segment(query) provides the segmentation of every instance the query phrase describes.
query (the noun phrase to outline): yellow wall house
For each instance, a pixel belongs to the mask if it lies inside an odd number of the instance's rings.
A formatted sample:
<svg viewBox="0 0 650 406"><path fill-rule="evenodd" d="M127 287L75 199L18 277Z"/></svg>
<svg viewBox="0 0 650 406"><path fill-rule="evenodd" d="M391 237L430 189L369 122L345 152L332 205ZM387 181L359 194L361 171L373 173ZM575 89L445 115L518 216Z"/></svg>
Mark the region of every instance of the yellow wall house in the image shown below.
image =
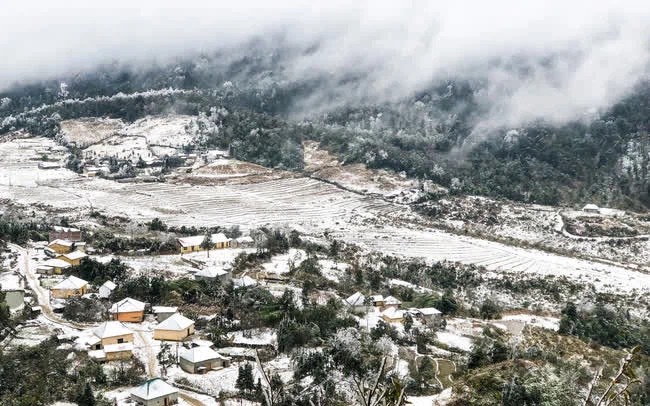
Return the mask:
<svg viewBox="0 0 650 406"><path fill-rule="evenodd" d="M87 257L87 256L88 255L81 251L75 251L57 256L57 260L58 259L65 261L71 265L72 266L78 266L80 265L82 260Z"/></svg>
<svg viewBox="0 0 650 406"><path fill-rule="evenodd" d="M178 313L174 314L156 326L154 330L153 338L158 340L171 341L181 341L190 335L194 333L194 322Z"/></svg>
<svg viewBox="0 0 650 406"><path fill-rule="evenodd" d="M113 304L109 311L112 320L115 320L127 322L134 322L138 323L143 321L144 317L145 303L131 298L126 298Z"/></svg>
<svg viewBox="0 0 650 406"><path fill-rule="evenodd" d="M122 359L127 359L132 357L133 343L133 332L118 321L109 321L101 324L93 330L93 337L88 343L90 350L88 354L90 357L102 361L108 361Z"/></svg>
<svg viewBox="0 0 650 406"><path fill-rule="evenodd" d="M72 251L74 247L74 243L72 241L57 239L48 244L48 248L49 248L58 254L63 254L72 252Z"/></svg>
<svg viewBox="0 0 650 406"><path fill-rule="evenodd" d="M403 310L399 310L393 307L388 308L388 309L381 313L381 318L385 321L389 323L399 323L403 322L404 316L404 312Z"/></svg>
<svg viewBox="0 0 650 406"><path fill-rule="evenodd" d="M181 238L178 239L178 243L180 247L180 254L201 251L204 249L200 246L206 237L203 234L198 236L194 236ZM229 248L230 246L231 239L227 238L223 233L211 234L211 240L214 246L210 249L218 249Z"/></svg>
<svg viewBox="0 0 650 406"><path fill-rule="evenodd" d="M78 278L74 276L70 276L65 279L50 289L51 295L54 298L59 298L66 299L72 297L76 297L81 296L87 293L89 288L88 282L82 279Z"/></svg>
<svg viewBox="0 0 650 406"><path fill-rule="evenodd" d="M50 259L45 261L39 266L38 271L45 270L45 273L52 274L61 274L63 270L70 268L72 266L67 262L60 259Z"/></svg>

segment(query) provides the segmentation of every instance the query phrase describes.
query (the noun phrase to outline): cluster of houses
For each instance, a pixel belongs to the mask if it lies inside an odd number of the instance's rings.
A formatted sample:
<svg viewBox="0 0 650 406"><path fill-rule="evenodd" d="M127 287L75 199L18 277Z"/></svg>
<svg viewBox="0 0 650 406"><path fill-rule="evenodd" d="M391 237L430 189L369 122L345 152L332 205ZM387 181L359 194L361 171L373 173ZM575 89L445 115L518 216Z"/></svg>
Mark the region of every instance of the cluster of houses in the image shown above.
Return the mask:
<svg viewBox="0 0 650 406"><path fill-rule="evenodd" d="M381 319L389 323L402 323L407 314L425 324L440 321L442 317L442 313L438 310L432 307L426 308L415 308L401 309L402 302L393 296L374 295L366 296L360 292L356 292L344 301L350 307L352 311L360 313L366 313L372 309L380 312Z"/></svg>
<svg viewBox="0 0 650 406"><path fill-rule="evenodd" d="M36 272L42 274L61 274L66 269L80 265L83 259L87 257L86 250L86 243L82 241L82 234L81 230L74 228L55 226L49 233L49 243L44 249L45 254L51 258L37 265Z"/></svg>
<svg viewBox="0 0 650 406"><path fill-rule="evenodd" d="M132 358L133 353L134 332L123 323L141 323L145 320L148 304L132 298L126 298L113 304L109 310L109 320L102 323L89 331L90 338L86 342L89 352L89 356L99 361L109 361ZM157 322L153 330L153 339L161 341L184 342L195 333L194 321L180 314L175 307L155 306L151 309L156 318ZM184 371L191 373L204 373L211 370L229 366L231 360L206 346L199 346L186 349L179 353L178 363Z"/></svg>
<svg viewBox="0 0 650 406"><path fill-rule="evenodd" d="M215 233L210 235L210 240L212 244L210 249L239 248L244 248L253 246L254 242L250 236L244 236L232 239L227 237L224 233ZM180 254L184 254L207 250L203 247L206 236L204 235L198 235L186 237L178 238L177 242L180 249Z"/></svg>

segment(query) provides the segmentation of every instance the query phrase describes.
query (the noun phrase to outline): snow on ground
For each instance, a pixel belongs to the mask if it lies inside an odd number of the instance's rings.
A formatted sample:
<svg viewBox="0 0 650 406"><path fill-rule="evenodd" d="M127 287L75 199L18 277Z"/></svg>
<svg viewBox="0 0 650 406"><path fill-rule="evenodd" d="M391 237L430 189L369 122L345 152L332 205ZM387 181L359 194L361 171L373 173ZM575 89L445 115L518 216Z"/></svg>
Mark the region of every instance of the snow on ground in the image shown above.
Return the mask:
<svg viewBox="0 0 650 406"><path fill-rule="evenodd" d="M508 321L517 321L522 322L531 326L543 328L555 331L559 330L559 318L553 317L543 316L539 316L527 314L513 314L509 315L506 315L501 318L501 320Z"/></svg>
<svg viewBox="0 0 650 406"><path fill-rule="evenodd" d="M431 289L427 288L401 280L397 279L390 279L388 282L389 286L393 287L394 286L401 286L409 288L419 293L431 293L434 291Z"/></svg>
<svg viewBox="0 0 650 406"><path fill-rule="evenodd" d="M125 134L133 136L142 136L146 138L148 144L160 145L174 147L181 147L185 145L193 144L195 137L186 130L186 126L188 126L194 117L185 115L166 115L164 116L149 116L136 121L124 130Z"/></svg>
<svg viewBox="0 0 650 406"><path fill-rule="evenodd" d="M290 263L294 266L299 266L307 257L307 253L303 250L292 248L291 247L287 253L272 257L270 262L265 263L261 266L266 273L280 274L290 273Z"/></svg>
<svg viewBox="0 0 650 406"><path fill-rule="evenodd" d="M96 143L113 135L121 131L125 125L123 121L119 119L101 118L90 118L86 119L66 120L60 123L64 141L73 143L82 148L88 145Z"/></svg>
<svg viewBox="0 0 650 406"><path fill-rule="evenodd" d="M247 330L233 332L230 336L232 339L232 344L239 345L271 345L275 346L277 343L277 332L273 329L253 329Z"/></svg>
<svg viewBox="0 0 650 406"><path fill-rule="evenodd" d="M103 141L102 143L94 144L83 150L82 154L84 159L91 159L113 157L120 159L128 160L135 164L141 158L148 163L156 158L148 148L147 141L145 137L131 136L127 137L121 135L117 135Z"/></svg>
<svg viewBox="0 0 650 406"><path fill-rule="evenodd" d="M470 351L472 344L472 339L458 334L447 331L440 331L436 333L436 340L450 347L459 349L465 351Z"/></svg>
<svg viewBox="0 0 650 406"><path fill-rule="evenodd" d="M66 181L79 176L73 172L65 169L65 162L66 152L51 139L40 137L34 138L20 138L10 142L0 142L0 185L12 187L33 188L45 183L53 181ZM40 169L38 164L43 162L42 157L47 155L48 163L58 163L64 168L52 169ZM0 192L0 196L7 196Z"/></svg>
<svg viewBox="0 0 650 406"><path fill-rule="evenodd" d="M349 264L329 259L319 259L318 261L322 271L322 275L326 278L337 283L340 282L340 279L343 278L349 268Z"/></svg>

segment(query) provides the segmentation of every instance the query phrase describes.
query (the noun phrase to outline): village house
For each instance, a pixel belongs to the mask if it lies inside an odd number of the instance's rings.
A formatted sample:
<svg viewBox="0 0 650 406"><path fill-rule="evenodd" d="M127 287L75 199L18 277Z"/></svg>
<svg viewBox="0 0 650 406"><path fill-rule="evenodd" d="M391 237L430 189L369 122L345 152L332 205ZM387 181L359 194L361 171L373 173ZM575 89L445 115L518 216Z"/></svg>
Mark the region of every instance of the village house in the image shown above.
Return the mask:
<svg viewBox="0 0 650 406"><path fill-rule="evenodd" d="M193 277L197 280L215 281L218 280L222 283L227 283L230 281L231 277L230 273L223 269L216 267L209 267L198 270Z"/></svg>
<svg viewBox="0 0 650 406"><path fill-rule="evenodd" d="M252 237L248 236L241 236L231 241L231 247L234 248L246 248L253 247L254 245L254 241Z"/></svg>
<svg viewBox="0 0 650 406"><path fill-rule="evenodd" d="M127 322L133 322L138 323L143 321L144 317L144 312L146 305L145 303L132 298L126 298L113 304L109 310L111 320L115 320Z"/></svg>
<svg viewBox="0 0 650 406"><path fill-rule="evenodd" d="M582 210L583 211L587 213L594 213L598 214L600 213L600 209L597 205L593 204L588 204L584 206Z"/></svg>
<svg viewBox="0 0 650 406"><path fill-rule="evenodd" d="M409 309L409 312L419 319L423 324L427 324L438 321L442 320L442 313L435 308L429 307L430 308Z"/></svg>
<svg viewBox="0 0 650 406"><path fill-rule="evenodd" d="M345 300L346 304L350 306L352 311L357 312L364 312L368 311L368 307L366 303L366 296L361 293L357 291L357 292L352 295Z"/></svg>
<svg viewBox="0 0 650 406"><path fill-rule="evenodd" d="M63 270L70 268L71 266L69 263L60 259L49 259L51 260L44 261L41 265L37 266L37 273L52 274L62 274Z"/></svg>
<svg viewBox="0 0 650 406"><path fill-rule="evenodd" d="M133 332L118 321L108 321L101 324L93 330L93 337L88 343L90 347L89 356L102 361L108 361L120 359L127 359L132 357L133 343Z"/></svg>
<svg viewBox="0 0 650 406"><path fill-rule="evenodd" d="M384 300L383 295L372 295L371 297L373 306L378 307L383 307L384 305Z"/></svg>
<svg viewBox="0 0 650 406"><path fill-rule="evenodd" d="M204 234L203 235L195 236L188 237L178 238L177 242L180 247L180 254L202 251L204 250L201 246L205 238ZM213 245L211 249L221 249L230 247L230 239L226 237L224 233L217 233L211 235L211 241Z"/></svg>
<svg viewBox="0 0 650 406"><path fill-rule="evenodd" d="M48 233L49 241L51 242L58 239L71 241L78 242L82 240L82 233L80 229L68 227L54 226Z"/></svg>
<svg viewBox="0 0 650 406"><path fill-rule="evenodd" d="M113 293L113 292L116 288L116 284L111 281L107 281L99 287L98 292L99 297L103 299L107 299L111 297Z"/></svg>
<svg viewBox="0 0 650 406"><path fill-rule="evenodd" d="M136 388L131 393L131 399L139 405L146 406L167 406L175 404L178 402L179 390L164 381L160 378L153 378Z"/></svg>
<svg viewBox="0 0 650 406"><path fill-rule="evenodd" d="M157 306L153 306L151 311L155 314L156 319L159 323L167 319L171 316L176 313L178 308L177 307Z"/></svg>
<svg viewBox="0 0 650 406"><path fill-rule="evenodd" d="M230 358L223 356L209 347L207 346L197 346L182 352L180 355L180 367L185 371L189 373L200 374L205 373L209 371L230 366Z"/></svg>
<svg viewBox="0 0 650 406"><path fill-rule="evenodd" d="M385 298L384 298L382 307L385 309L392 307L396 309L400 307L402 302L393 296L389 296Z"/></svg>
<svg viewBox="0 0 650 406"><path fill-rule="evenodd" d="M389 323L400 323L404 321L405 312L394 307L390 307L381 313L381 318L385 321Z"/></svg>
<svg viewBox="0 0 650 406"><path fill-rule="evenodd" d="M21 308L24 304L25 292L23 280L21 278L18 274L11 272L2 272L0 275L0 286L2 291L5 295L5 302L11 311Z"/></svg>
<svg viewBox="0 0 650 406"><path fill-rule="evenodd" d="M67 278L60 282L50 289L51 294L52 298L65 299L72 297L79 297L87 293L89 289L89 285L88 282L80 278L73 276L68 276Z"/></svg>
<svg viewBox="0 0 650 406"><path fill-rule="evenodd" d="M68 263L72 266L78 266L81 264L82 260L86 258L88 255L81 251L74 251L69 253L58 255L57 258L58 259L62 260Z"/></svg>
<svg viewBox="0 0 650 406"><path fill-rule="evenodd" d="M169 317L154 328L153 338L157 340L172 341L182 341L186 338L194 333L194 321L191 320L183 316L179 313L176 313Z"/></svg>
<svg viewBox="0 0 650 406"><path fill-rule="evenodd" d="M58 254L63 254L72 252L75 244L73 241L61 239L55 239L49 243L47 247L55 253Z"/></svg>

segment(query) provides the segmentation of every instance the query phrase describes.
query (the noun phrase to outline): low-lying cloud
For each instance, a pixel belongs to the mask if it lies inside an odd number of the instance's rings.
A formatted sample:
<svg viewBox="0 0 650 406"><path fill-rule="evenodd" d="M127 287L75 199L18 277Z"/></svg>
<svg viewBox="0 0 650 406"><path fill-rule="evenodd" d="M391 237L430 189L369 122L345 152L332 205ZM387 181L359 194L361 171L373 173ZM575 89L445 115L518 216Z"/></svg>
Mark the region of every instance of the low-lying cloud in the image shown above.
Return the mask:
<svg viewBox="0 0 650 406"><path fill-rule="evenodd" d="M547 0L485 2L477 0L403 1L292 1L272 2L257 0L220 1L116 0L95 5L87 1L72 0L59 2L26 0L5 5L0 18L0 48L3 58L0 68L0 90L14 83L51 78L92 69L100 64L115 61L132 64L164 63L175 58L222 50L242 53L252 40L262 40L273 53L279 45L289 50L281 61L285 73L295 79L326 79L328 102L324 106L322 94L316 93L304 103L303 108L317 110L347 103L398 100L441 80L461 79L485 83L479 99L491 114L480 126L514 126L540 118L559 123L606 108L629 93L635 84L647 77L650 58L650 5L644 0L563 1Z"/></svg>

